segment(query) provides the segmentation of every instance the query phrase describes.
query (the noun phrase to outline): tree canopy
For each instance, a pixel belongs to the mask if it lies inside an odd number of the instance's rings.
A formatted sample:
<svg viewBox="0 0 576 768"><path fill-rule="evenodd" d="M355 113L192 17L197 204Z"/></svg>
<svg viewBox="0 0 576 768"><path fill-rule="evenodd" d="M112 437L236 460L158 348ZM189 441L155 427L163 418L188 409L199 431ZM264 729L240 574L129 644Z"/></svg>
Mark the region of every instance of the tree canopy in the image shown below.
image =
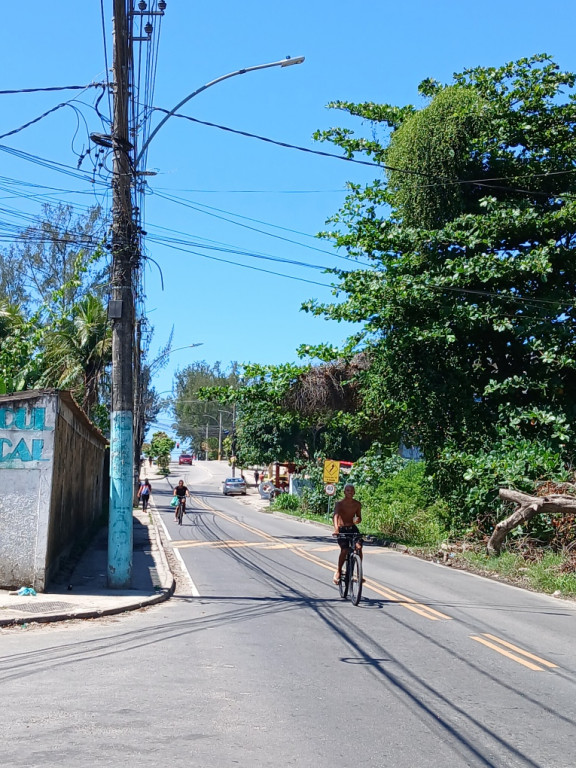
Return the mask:
<svg viewBox="0 0 576 768"><path fill-rule="evenodd" d="M337 128L317 135L342 147L349 156L365 153L382 165L383 177L363 188L353 184L342 210L332 218L332 239L351 254L371 261L370 267L337 272L342 302L325 305L309 302L306 310L337 320L362 322L361 346L372 363L363 380L363 399L387 431L392 423L408 443L421 447L432 468L447 467L457 451L472 454L511 434L540 444L569 460L575 445L576 388L574 332L576 280L576 134L575 75L563 71L544 53L499 67L477 67L456 75L449 85L425 80L418 89L427 102L422 108L336 102L334 106L370 122L373 136L369 141Z"/></svg>

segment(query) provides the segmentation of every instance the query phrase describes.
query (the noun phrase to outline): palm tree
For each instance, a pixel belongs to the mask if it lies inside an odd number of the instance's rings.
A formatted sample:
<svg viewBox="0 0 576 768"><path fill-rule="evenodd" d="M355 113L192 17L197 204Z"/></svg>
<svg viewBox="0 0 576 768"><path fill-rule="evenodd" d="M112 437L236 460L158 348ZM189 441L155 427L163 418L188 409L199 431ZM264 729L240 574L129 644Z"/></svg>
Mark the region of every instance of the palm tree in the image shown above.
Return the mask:
<svg viewBox="0 0 576 768"><path fill-rule="evenodd" d="M42 385L70 389L81 402L82 408L88 416L99 400L99 387L101 379L111 361L112 340L106 310L100 299L93 295L89 295L74 305L71 317L63 318L55 328L47 331L45 341L45 367Z"/></svg>

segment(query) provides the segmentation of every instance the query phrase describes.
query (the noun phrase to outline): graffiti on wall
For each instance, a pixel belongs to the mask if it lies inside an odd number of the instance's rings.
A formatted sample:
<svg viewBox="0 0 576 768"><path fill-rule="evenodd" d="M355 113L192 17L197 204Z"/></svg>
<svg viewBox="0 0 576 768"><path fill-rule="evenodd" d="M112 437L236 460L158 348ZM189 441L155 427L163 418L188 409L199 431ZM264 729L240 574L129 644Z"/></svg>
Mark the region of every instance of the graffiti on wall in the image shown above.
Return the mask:
<svg viewBox="0 0 576 768"><path fill-rule="evenodd" d="M44 456L45 442L43 438L31 436L30 432L40 432L53 431L54 427L46 423L46 407L21 407L17 408L3 407L0 411L0 465L9 463L13 467L20 463L49 461L49 457Z"/></svg>

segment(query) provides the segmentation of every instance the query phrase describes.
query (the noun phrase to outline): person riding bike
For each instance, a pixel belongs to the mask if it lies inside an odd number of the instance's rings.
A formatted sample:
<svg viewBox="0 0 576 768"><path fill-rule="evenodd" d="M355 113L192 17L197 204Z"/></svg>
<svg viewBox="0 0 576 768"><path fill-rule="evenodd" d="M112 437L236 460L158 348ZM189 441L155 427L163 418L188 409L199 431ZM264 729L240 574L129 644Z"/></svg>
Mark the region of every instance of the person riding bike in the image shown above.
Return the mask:
<svg viewBox="0 0 576 768"><path fill-rule="evenodd" d="M333 536L337 537L340 533L360 533L356 524L361 522L361 503L354 498L355 489L353 485L347 484L344 488L344 498L335 504L333 516L334 530ZM339 556L337 569L333 579L334 585L339 583L342 567L345 561L350 547L348 540L339 540L341 550ZM356 542L356 548L361 559L363 555L361 541Z"/></svg>
<svg viewBox="0 0 576 768"><path fill-rule="evenodd" d="M190 498L190 495L188 489L184 484L184 480L179 480L178 485L174 489L173 496L177 497L180 504L182 505L183 513L185 513L186 507L186 497ZM175 521L178 521L177 511L179 507L175 507Z"/></svg>

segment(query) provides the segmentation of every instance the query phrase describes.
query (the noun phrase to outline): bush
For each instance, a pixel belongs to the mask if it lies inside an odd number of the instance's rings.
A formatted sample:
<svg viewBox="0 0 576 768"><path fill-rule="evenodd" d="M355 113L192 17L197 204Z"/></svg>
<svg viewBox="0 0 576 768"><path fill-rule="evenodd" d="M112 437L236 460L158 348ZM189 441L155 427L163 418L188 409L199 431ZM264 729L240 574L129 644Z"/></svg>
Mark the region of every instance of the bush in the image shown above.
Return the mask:
<svg viewBox="0 0 576 768"><path fill-rule="evenodd" d="M490 533L495 523L507 513L507 506L498 496L499 487L511 488L531 494L535 492L538 481L544 479L556 482L565 482L570 478L560 453L550 445L539 441L533 441L517 436L505 436L498 441L483 449L471 453L446 449L437 462L434 473L434 484L448 503L453 525L455 529ZM552 533L549 517L538 515L528 527L516 529L513 535L526 535L529 531L541 538L549 538Z"/></svg>
<svg viewBox="0 0 576 768"><path fill-rule="evenodd" d="M368 533L383 536L391 540L417 546L436 544L447 536L443 520L447 511L444 503L432 500L424 463L420 462L408 462L403 468L391 477L387 478L376 488L358 487L356 496L362 504L362 530Z"/></svg>
<svg viewBox="0 0 576 768"><path fill-rule="evenodd" d="M276 510L280 510L297 511L300 507L300 499L298 496L285 493L280 493L274 500L271 506Z"/></svg>

